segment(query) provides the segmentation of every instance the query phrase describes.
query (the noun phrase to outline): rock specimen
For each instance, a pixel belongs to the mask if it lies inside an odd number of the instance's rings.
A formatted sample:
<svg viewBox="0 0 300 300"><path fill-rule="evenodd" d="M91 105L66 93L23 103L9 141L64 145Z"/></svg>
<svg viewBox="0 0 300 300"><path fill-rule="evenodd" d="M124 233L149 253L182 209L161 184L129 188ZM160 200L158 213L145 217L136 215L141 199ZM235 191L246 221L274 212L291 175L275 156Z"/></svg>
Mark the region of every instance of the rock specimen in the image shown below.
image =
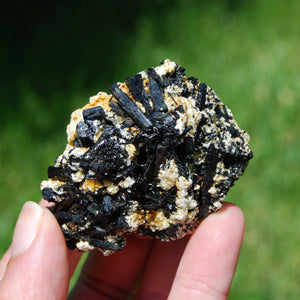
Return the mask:
<svg viewBox="0 0 300 300"><path fill-rule="evenodd" d="M77 247L81 251L88 251L97 248L107 255L124 247L125 241L123 234L133 232L165 241L175 240L193 231L208 214L219 210L230 187L243 173L252 154L248 144L249 138L248 134L239 128L230 111L219 99L213 90L204 83L193 77L186 77L184 68L169 60L165 60L157 67L148 69L125 79L125 83L114 83L110 89L112 96L101 92L91 98L88 104L72 113L70 123L67 128L68 143L64 152L56 159L56 164L48 169L48 180L42 182L41 187L43 198L56 204L49 208L57 219L65 236L68 247L72 249Z"/></svg>

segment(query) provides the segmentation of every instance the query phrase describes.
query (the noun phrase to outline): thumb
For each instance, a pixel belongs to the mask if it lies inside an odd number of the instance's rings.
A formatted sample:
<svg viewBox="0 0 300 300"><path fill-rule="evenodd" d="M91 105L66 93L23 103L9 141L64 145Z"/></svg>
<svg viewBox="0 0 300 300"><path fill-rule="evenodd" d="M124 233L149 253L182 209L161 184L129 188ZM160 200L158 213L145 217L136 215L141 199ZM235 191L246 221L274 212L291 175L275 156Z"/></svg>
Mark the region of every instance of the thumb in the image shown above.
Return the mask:
<svg viewBox="0 0 300 300"><path fill-rule="evenodd" d="M0 284L0 291L1 299L66 299L68 290L69 280L69 267L66 247L62 233L54 217L48 209L44 208L33 202L26 202L23 207L20 214L15 229L11 249L11 254L9 258L4 276Z"/></svg>

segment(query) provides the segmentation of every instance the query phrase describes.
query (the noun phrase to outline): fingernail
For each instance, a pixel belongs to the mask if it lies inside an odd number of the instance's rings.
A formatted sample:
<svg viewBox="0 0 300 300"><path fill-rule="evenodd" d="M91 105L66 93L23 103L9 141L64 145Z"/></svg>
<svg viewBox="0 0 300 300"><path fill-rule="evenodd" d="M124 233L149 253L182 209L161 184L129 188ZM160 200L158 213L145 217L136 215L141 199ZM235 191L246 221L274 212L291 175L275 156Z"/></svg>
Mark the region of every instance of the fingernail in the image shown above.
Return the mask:
<svg viewBox="0 0 300 300"><path fill-rule="evenodd" d="M43 210L39 205L30 201L25 203L21 211L16 224L11 249L11 255L16 256L26 251L32 244L38 232L42 217Z"/></svg>

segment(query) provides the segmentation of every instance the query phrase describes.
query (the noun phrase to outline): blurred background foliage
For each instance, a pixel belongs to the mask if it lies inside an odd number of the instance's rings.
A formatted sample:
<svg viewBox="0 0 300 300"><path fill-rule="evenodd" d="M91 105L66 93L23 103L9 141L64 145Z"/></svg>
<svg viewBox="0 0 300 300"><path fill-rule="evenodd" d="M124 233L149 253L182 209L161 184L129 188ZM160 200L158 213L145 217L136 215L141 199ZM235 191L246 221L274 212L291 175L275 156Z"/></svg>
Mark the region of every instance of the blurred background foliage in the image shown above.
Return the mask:
<svg viewBox="0 0 300 300"><path fill-rule="evenodd" d="M151 66L155 66L165 58L170 58L185 67L188 76L195 76L215 89L220 98L232 111L241 128L249 132L254 156L245 174L228 194L227 200L235 203L243 209L246 219L246 231L240 258L229 299L300 299L300 221L299 196L300 162L299 141L300 48L299 29L300 1L260 0L245 1L230 0L198 1L194 0L116 1L70 1L66 0L28 1L14 1L2 2L0 12L1 32L0 57L1 87L0 91L1 111L0 142L0 256L4 253L10 243L17 216L24 202L29 200L40 201L39 183L47 177L47 168L64 149L66 139L65 130L71 112L86 103L89 97L101 90L107 92L110 85Z"/></svg>

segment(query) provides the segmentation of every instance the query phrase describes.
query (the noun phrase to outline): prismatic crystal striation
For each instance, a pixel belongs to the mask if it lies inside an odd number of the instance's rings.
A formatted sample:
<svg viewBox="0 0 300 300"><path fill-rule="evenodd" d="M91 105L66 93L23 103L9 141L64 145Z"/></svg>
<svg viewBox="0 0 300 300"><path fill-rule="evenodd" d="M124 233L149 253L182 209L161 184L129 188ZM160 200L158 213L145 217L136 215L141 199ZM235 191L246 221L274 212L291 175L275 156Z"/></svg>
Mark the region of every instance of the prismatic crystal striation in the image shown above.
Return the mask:
<svg viewBox="0 0 300 300"><path fill-rule="evenodd" d="M252 154L248 144L249 140L248 134L239 128L230 110L222 103L213 90L204 83L193 77L186 77L184 68L169 60L164 60L158 67L148 69L125 79L124 83L115 83L110 87L111 95L101 92L91 98L88 104L72 113L70 123L67 128L68 142L64 152L58 157L54 166L49 167L48 172L49 179L41 182L42 197L55 204L49 208L57 219L65 236L68 247L72 249L77 247L81 251L88 251L97 248L107 255L116 250L121 250L125 244L124 233L133 232L165 241L175 240L193 231L208 214L219 210L230 187L243 173Z"/></svg>

